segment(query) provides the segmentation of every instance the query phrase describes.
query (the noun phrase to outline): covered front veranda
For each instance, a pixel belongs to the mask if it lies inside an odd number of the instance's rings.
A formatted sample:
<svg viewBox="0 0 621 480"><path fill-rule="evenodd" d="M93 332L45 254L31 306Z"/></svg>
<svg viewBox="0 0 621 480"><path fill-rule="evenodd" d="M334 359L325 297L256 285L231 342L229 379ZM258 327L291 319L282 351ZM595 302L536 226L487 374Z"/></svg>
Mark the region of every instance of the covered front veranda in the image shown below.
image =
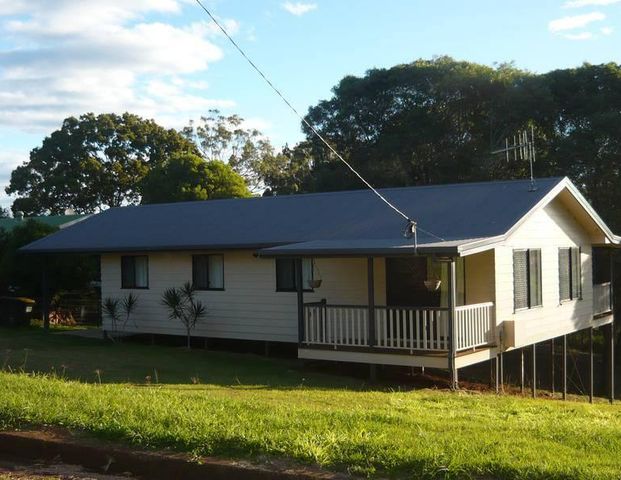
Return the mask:
<svg viewBox="0 0 621 480"><path fill-rule="evenodd" d="M449 370L452 386L457 384L457 372L459 368L494 358L496 354L497 336L494 303L494 250L483 250L463 257L458 243L443 242L439 245L415 247L411 245L395 248L346 247L322 244L302 246L294 250L289 246L263 250L260 255L295 259L298 314L298 358L390 365L413 366ZM328 288L322 291L321 285L322 279L309 277L303 262L327 261L339 258L351 258L366 261L366 277L367 289L366 302L355 304L344 302ZM312 302L307 299L309 287L314 285ZM381 265L383 281L379 282L376 270Z"/></svg>

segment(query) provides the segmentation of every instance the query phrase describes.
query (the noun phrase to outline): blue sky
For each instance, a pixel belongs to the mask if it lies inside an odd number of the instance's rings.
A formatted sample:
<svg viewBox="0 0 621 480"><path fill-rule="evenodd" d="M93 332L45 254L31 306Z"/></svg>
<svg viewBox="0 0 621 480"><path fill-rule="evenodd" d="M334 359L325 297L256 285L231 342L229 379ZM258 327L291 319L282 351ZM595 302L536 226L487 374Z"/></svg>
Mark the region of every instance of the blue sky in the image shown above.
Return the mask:
<svg viewBox="0 0 621 480"><path fill-rule="evenodd" d="M301 140L300 123L238 55L192 0L0 0L0 185L3 191L13 167L27 159L28 151L59 126L64 117L89 112L132 111L171 127L180 127L215 106L225 113L237 113L247 119L247 125L261 129L276 146ZM589 63L621 62L620 40L621 0L524 0L518 1L378 0L204 0L205 5L222 21L251 57L263 68L300 111L330 96L332 87L346 74L363 75L369 68L386 67L438 54L488 64L511 61L518 67L537 72ZM12 201L1 193L0 204L7 205Z"/></svg>

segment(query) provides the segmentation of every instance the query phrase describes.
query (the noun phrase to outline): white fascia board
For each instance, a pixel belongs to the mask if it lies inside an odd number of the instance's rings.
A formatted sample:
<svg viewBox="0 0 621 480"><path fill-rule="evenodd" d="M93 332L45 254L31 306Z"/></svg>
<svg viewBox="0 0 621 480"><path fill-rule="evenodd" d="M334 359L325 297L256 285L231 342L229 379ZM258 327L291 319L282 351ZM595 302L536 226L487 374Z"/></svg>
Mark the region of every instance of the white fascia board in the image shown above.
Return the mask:
<svg viewBox="0 0 621 480"><path fill-rule="evenodd" d="M589 215L604 234L609 242L616 245L621 244L621 236L615 235L593 208L569 178L565 177L521 218L503 235L488 238L469 243L462 244L458 248L460 256L466 256L481 252L493 248L504 241L509 237L536 211L544 207L560 194L566 188Z"/></svg>

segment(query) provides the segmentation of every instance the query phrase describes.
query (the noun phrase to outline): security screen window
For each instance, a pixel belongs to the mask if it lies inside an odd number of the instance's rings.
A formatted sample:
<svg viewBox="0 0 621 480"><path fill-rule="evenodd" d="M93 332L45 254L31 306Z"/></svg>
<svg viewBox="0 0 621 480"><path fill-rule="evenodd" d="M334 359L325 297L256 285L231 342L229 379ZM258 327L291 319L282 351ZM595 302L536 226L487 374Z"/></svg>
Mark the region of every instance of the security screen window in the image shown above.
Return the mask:
<svg viewBox="0 0 621 480"><path fill-rule="evenodd" d="M514 311L531 308L542 305L541 261L541 250L537 249L519 249L513 251L514 291Z"/></svg>
<svg viewBox="0 0 621 480"><path fill-rule="evenodd" d="M121 269L122 283L121 287L124 289L148 289L148 256L144 255L134 255L132 256L121 256Z"/></svg>
<svg viewBox="0 0 621 480"><path fill-rule="evenodd" d="M570 248L559 248L559 294L561 302L573 300L581 298L582 293L581 274L580 249L575 246Z"/></svg>
<svg viewBox="0 0 621 480"><path fill-rule="evenodd" d="M214 254L208 255L192 255L192 272L193 286L198 290L224 290L223 255Z"/></svg>

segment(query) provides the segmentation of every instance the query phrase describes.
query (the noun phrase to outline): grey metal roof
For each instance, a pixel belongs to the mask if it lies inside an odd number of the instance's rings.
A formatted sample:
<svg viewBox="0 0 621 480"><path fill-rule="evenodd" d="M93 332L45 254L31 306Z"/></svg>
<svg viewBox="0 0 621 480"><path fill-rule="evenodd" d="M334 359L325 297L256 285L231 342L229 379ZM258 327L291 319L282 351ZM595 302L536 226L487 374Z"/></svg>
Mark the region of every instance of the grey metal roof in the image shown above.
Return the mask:
<svg viewBox="0 0 621 480"><path fill-rule="evenodd" d="M339 241L341 249L350 241L372 241L387 247L404 245L402 234L406 223L368 190L349 191L243 199L218 200L137 206L110 209L24 247L22 251L36 253L136 251L261 248L305 242ZM438 236L447 241L492 237L504 234L563 179L559 178L537 179L537 190L529 191L530 182L525 180L459 184L385 189L380 191L419 224L418 245L438 243ZM425 234L422 230L434 233L437 237Z"/></svg>

